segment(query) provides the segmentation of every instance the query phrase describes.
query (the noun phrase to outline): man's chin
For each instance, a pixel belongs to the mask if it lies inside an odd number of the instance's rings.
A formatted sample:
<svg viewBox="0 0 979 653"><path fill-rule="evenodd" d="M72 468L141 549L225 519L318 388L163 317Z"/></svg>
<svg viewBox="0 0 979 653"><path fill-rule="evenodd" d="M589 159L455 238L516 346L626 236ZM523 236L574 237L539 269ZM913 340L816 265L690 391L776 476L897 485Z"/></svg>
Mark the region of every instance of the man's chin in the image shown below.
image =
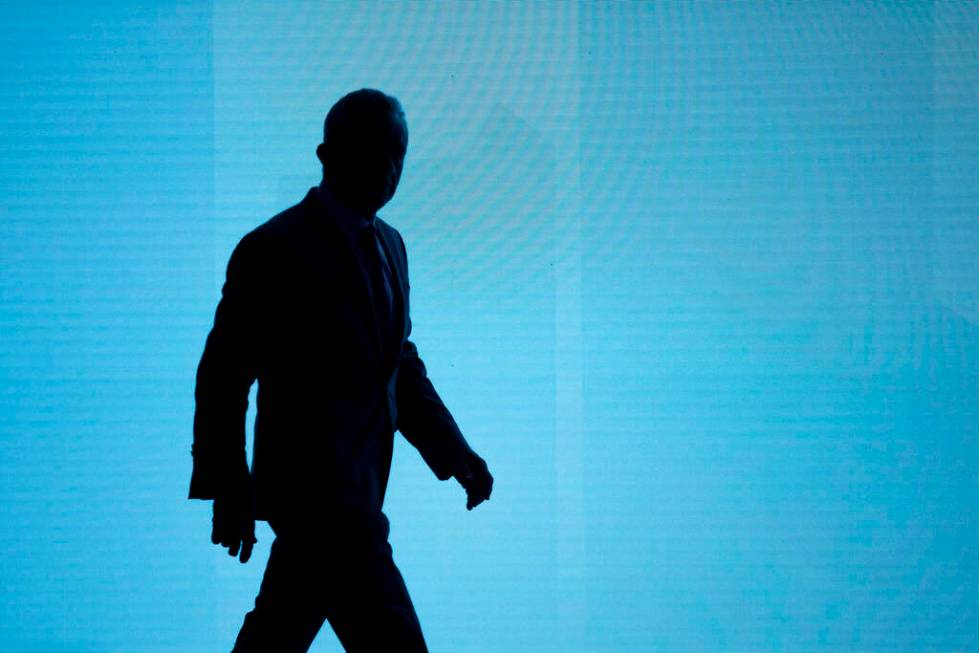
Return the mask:
<svg viewBox="0 0 979 653"><path fill-rule="evenodd" d="M390 200L392 196L385 196L387 198L370 205L374 207L371 213L375 213L386 205Z"/></svg>

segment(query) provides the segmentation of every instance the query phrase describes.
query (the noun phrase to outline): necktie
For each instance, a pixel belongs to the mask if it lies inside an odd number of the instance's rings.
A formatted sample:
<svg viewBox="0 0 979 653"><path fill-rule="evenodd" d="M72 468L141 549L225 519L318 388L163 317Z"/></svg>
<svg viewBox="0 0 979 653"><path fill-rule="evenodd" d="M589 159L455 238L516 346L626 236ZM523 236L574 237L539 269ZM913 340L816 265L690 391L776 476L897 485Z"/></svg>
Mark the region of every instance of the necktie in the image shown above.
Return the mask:
<svg viewBox="0 0 979 653"><path fill-rule="evenodd" d="M375 225L371 223L360 233L360 242L361 248L364 253L370 280L370 289L372 302L380 336L380 345L383 353L389 337L392 317L391 312L391 292L389 283L384 271L379 249L379 244Z"/></svg>

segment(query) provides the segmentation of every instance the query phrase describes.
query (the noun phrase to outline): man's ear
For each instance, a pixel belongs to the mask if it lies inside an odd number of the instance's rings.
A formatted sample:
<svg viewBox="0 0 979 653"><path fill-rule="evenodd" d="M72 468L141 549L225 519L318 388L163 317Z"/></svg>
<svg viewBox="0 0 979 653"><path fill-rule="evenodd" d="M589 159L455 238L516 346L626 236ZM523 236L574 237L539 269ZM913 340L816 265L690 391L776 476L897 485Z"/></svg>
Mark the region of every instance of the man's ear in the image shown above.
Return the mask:
<svg viewBox="0 0 979 653"><path fill-rule="evenodd" d="M316 153L317 157L324 166L326 165L328 158L328 149L325 143L320 143L316 149Z"/></svg>

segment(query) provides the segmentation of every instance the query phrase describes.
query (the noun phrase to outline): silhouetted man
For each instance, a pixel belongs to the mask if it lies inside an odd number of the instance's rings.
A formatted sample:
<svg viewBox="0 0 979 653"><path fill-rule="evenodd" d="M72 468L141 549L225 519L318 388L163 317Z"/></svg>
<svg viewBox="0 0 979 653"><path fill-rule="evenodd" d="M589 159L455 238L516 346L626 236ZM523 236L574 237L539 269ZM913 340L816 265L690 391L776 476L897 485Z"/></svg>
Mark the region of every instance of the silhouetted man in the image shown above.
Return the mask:
<svg viewBox="0 0 979 653"><path fill-rule="evenodd" d="M246 563L255 542L255 520L267 520L276 536L255 606L246 616L233 650L284 653L307 650L326 618L347 651L427 651L419 622L388 542L389 523L382 509L391 461L394 431L399 429L441 481L455 477L466 490L468 510L490 497L493 481L484 460L471 449L431 383L410 335L408 266L405 245L398 231L375 215L396 193L409 138L404 114L398 100L374 89L360 89L341 98L329 111L317 155L323 166L323 180L298 203L247 233L231 253L221 297L197 372L191 499L214 499L212 540ZM257 378L258 390L252 468L248 469L245 447L245 425L249 388Z"/></svg>

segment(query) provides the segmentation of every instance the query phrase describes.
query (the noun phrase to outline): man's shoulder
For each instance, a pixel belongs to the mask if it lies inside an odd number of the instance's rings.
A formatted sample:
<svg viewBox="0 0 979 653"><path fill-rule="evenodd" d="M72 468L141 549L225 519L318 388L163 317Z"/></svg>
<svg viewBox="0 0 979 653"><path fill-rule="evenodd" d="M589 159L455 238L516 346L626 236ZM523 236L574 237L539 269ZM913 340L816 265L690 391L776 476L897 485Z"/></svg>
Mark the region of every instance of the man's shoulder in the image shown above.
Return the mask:
<svg viewBox="0 0 979 653"><path fill-rule="evenodd" d="M308 223L308 215L311 210L309 194L303 200L281 211L253 228L242 236L239 243L240 247L255 250L259 250L267 254L273 249L279 249L297 238L301 238L304 225Z"/></svg>
<svg viewBox="0 0 979 653"><path fill-rule="evenodd" d="M309 194L299 202L281 211L254 228L248 235L255 234L257 238L265 240L280 238L289 235L293 235L299 231L311 210Z"/></svg>

